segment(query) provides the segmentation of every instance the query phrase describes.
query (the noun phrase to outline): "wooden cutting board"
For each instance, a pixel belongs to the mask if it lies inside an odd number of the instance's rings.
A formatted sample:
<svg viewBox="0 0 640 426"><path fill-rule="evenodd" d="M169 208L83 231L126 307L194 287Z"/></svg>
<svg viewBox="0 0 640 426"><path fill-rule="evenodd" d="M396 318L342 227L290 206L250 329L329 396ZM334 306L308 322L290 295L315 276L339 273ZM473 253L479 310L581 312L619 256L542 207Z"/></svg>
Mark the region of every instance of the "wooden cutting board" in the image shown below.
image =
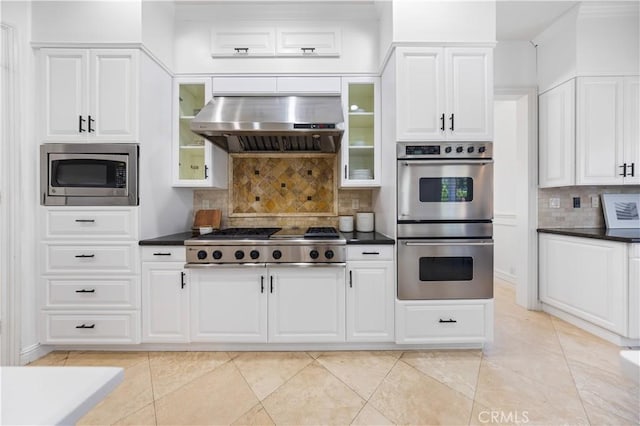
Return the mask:
<svg viewBox="0 0 640 426"><path fill-rule="evenodd" d="M193 228L197 229L201 227L211 227L214 229L219 229L221 220L221 210L216 209L197 210L194 219Z"/></svg>

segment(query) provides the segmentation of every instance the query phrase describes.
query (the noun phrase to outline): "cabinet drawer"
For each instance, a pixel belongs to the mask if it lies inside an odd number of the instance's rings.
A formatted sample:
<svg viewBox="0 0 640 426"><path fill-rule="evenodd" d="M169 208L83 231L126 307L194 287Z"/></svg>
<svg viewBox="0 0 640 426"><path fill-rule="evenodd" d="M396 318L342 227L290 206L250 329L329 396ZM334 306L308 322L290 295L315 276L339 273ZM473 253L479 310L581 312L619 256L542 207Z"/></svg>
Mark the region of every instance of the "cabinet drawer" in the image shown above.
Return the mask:
<svg viewBox="0 0 640 426"><path fill-rule="evenodd" d="M137 215L135 209L120 209L98 210L69 208L65 206L64 210L48 208L45 213L45 225L44 230L46 239L86 239L91 238L132 240L137 240Z"/></svg>
<svg viewBox="0 0 640 426"><path fill-rule="evenodd" d="M285 93L300 94L304 93L309 94L313 93L336 94L341 94L341 77L277 77L277 91L280 93Z"/></svg>
<svg viewBox="0 0 640 426"><path fill-rule="evenodd" d="M212 82L212 89L214 96L226 95L249 94L270 94L276 92L276 77L213 77Z"/></svg>
<svg viewBox="0 0 640 426"><path fill-rule="evenodd" d="M89 272L96 273L109 273L132 274L137 272L136 252L137 246L133 243L125 245L92 245L70 244L55 244L45 243L43 247L44 274L67 273L85 273Z"/></svg>
<svg viewBox="0 0 640 426"><path fill-rule="evenodd" d="M186 262L186 248L183 246L145 246L141 248L141 257L143 262L151 261L154 262Z"/></svg>
<svg viewBox="0 0 640 426"><path fill-rule="evenodd" d="M114 308L125 309L135 309L139 306L138 290L139 286L137 278L131 277L100 279L93 277L80 278L74 277L68 278L45 278L44 282L46 294L45 303L45 308L66 309L78 309L95 308L110 309Z"/></svg>
<svg viewBox="0 0 640 426"><path fill-rule="evenodd" d="M80 344L129 343L139 343L139 314L135 312L121 312L117 313L101 312L69 312L61 313L44 311L42 315L44 328L42 337L43 343L76 343Z"/></svg>
<svg viewBox="0 0 640 426"><path fill-rule="evenodd" d="M484 303L474 303L456 304L443 301L426 301L424 302L397 302L397 338L396 343L404 344L421 343L467 343L492 341L493 301L488 301Z"/></svg>
<svg viewBox="0 0 640 426"><path fill-rule="evenodd" d="M393 260L394 245L347 245L347 261L358 260Z"/></svg>

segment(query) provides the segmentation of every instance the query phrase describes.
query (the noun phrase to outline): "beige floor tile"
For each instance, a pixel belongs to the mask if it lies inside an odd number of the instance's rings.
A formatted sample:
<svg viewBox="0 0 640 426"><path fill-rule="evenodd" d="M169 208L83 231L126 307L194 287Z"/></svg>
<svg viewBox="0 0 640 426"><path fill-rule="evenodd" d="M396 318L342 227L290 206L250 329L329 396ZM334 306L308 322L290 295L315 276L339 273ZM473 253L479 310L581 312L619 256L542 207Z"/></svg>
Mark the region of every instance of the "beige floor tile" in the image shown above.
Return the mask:
<svg viewBox="0 0 640 426"><path fill-rule="evenodd" d="M53 351L27 365L31 366L64 366L69 353L68 351Z"/></svg>
<svg viewBox="0 0 640 426"><path fill-rule="evenodd" d="M81 425L94 425L111 424L137 412L146 406L153 402L150 372L148 362L140 362L124 370L124 380L118 387L77 423Z"/></svg>
<svg viewBox="0 0 640 426"><path fill-rule="evenodd" d="M604 369L597 368L591 365L569 360L569 365L575 380L579 394L583 402L615 415L633 423L640 424L640 389L638 384L623 376Z"/></svg>
<svg viewBox="0 0 640 426"><path fill-rule="evenodd" d="M228 362L212 371L201 376L175 391L156 401L156 417L158 425L192 425L215 424L230 424L246 413L259 402L234 364Z"/></svg>
<svg viewBox="0 0 640 426"><path fill-rule="evenodd" d="M315 361L266 398L263 402L265 409L276 424L299 425L342 425L351 423L366 402L316 361Z"/></svg>
<svg viewBox="0 0 640 426"><path fill-rule="evenodd" d="M583 401L583 404L590 422L592 426L602 425L621 426L637 426L638 422L631 421L627 419L620 417L615 414L596 406L590 404Z"/></svg>
<svg viewBox="0 0 640 426"><path fill-rule="evenodd" d="M171 392L188 383L198 377L211 371L230 360L229 355L225 352L150 352L149 359L154 397L157 400Z"/></svg>
<svg viewBox="0 0 640 426"><path fill-rule="evenodd" d="M261 403L255 406L247 413L242 416L232 424L238 426L242 426L246 425L248 426L275 425L264 408Z"/></svg>
<svg viewBox="0 0 640 426"><path fill-rule="evenodd" d="M115 425L130 426L143 426L156 425L155 411L154 404L152 403L134 413L126 417L115 423Z"/></svg>
<svg viewBox="0 0 640 426"><path fill-rule="evenodd" d="M244 376L252 390L261 401L301 370L314 361L306 352L245 352L236 357L233 361L243 376Z"/></svg>
<svg viewBox="0 0 640 426"><path fill-rule="evenodd" d="M453 425L467 424L472 408L472 400L443 384L419 372L412 367L400 360L394 367L368 402L388 419L397 424L423 425L428 424Z"/></svg>
<svg viewBox="0 0 640 426"><path fill-rule="evenodd" d="M482 360L475 398L477 402L507 418L522 418L526 416L529 424L589 424L576 389L561 389L546 385L514 372L507 368Z"/></svg>
<svg viewBox="0 0 640 426"><path fill-rule="evenodd" d="M385 425L392 425L394 424L371 405L372 404L367 403L362 409L355 419L351 424L352 425L370 426Z"/></svg>
<svg viewBox="0 0 640 426"><path fill-rule="evenodd" d="M367 401L403 353L399 351L336 351L334 352L323 352L318 356L317 361L333 374L355 391L364 399Z"/></svg>
<svg viewBox="0 0 640 426"><path fill-rule="evenodd" d="M317 359L320 354L322 354L322 352L314 351L310 352L308 352L306 353L314 359Z"/></svg>
<svg viewBox="0 0 640 426"><path fill-rule="evenodd" d="M77 352L71 351L68 356L65 365L68 366L110 366L128 368L140 363L148 363L148 352L119 352L97 351L83 351Z"/></svg>
<svg viewBox="0 0 640 426"><path fill-rule="evenodd" d="M433 351L410 351L403 354L401 360L418 370L459 392L473 400L476 387L477 380L482 354L480 350L435 350Z"/></svg>

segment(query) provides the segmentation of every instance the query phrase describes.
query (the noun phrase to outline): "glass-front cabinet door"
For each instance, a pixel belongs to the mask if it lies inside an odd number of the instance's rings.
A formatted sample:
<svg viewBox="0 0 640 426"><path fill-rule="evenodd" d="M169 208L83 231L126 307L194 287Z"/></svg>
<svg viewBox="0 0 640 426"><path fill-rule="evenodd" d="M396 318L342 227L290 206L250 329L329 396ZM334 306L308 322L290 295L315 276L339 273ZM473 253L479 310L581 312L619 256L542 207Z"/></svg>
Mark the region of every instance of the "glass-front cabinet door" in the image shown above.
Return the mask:
<svg viewBox="0 0 640 426"><path fill-rule="evenodd" d="M342 140L341 159L341 187L375 187L380 186L380 172L381 168L380 149L380 113L379 79L374 77L352 77L343 79L343 85L342 92L345 117L345 132Z"/></svg>
<svg viewBox="0 0 640 426"><path fill-rule="evenodd" d="M174 186L193 187L226 187L226 158L227 154L208 141L190 130L190 122L212 97L211 78L176 78L174 88L174 101L176 122L174 126Z"/></svg>

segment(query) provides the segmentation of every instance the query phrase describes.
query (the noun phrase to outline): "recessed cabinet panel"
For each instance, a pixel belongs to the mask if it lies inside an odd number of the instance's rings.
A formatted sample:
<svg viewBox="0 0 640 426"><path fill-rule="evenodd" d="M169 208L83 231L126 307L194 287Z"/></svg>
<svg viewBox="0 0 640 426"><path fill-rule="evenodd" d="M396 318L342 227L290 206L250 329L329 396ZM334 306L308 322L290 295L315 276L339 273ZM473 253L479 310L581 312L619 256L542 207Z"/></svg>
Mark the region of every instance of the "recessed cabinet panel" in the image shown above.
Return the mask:
<svg viewBox="0 0 640 426"><path fill-rule="evenodd" d="M264 94L272 94L276 92L277 88L276 81L276 77L213 77L212 84L213 96L251 94L249 95Z"/></svg>
<svg viewBox="0 0 640 426"><path fill-rule="evenodd" d="M271 27L257 27L249 23L238 22L231 26L217 26L212 29L211 36L211 48L212 56L235 56L239 57L248 56L273 56L275 52L275 28Z"/></svg>
<svg viewBox="0 0 640 426"><path fill-rule="evenodd" d="M341 32L339 28L314 27L301 27L297 28L277 28L277 48L276 52L278 56L339 56L341 47Z"/></svg>
<svg viewBox="0 0 640 426"><path fill-rule="evenodd" d="M623 166L626 162L626 176L624 179L624 184L640 184L640 77L625 77L623 84L623 94L624 108L623 123L624 121L623 134L624 157Z"/></svg>

